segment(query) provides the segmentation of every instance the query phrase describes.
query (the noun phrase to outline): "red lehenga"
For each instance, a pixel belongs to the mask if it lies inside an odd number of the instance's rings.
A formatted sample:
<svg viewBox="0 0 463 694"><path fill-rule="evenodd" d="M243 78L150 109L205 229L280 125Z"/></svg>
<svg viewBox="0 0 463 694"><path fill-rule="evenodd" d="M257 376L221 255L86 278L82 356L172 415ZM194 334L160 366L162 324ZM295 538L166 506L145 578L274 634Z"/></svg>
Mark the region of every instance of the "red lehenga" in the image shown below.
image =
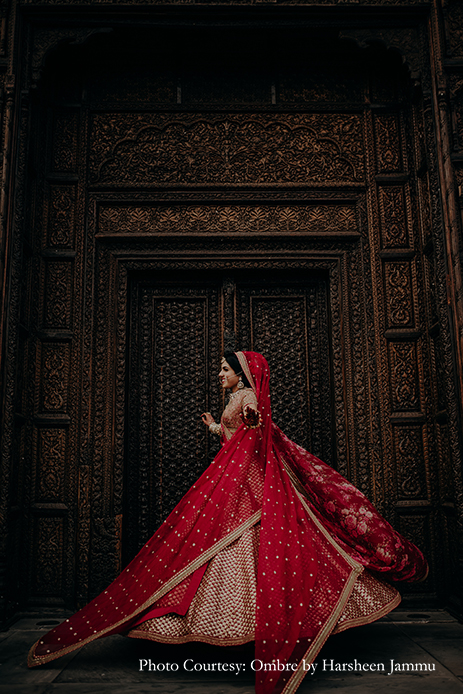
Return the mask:
<svg viewBox="0 0 463 694"><path fill-rule="evenodd" d="M226 646L255 640L255 657L265 663L291 664L294 669L256 671L256 694L288 694L295 691L305 675L304 663L312 662L330 634L378 619L401 602L397 590L382 579L420 581L427 575L427 564L420 550L398 534L379 514L363 494L330 467L287 438L271 421L268 363L259 353L247 352L236 354L253 390L262 421L258 428L248 428L239 417L244 402L255 397L248 388L228 405L221 420L225 443L216 458L120 576L91 603L40 639L29 652L29 667L46 663L103 636L117 633L168 643L199 641Z"/></svg>

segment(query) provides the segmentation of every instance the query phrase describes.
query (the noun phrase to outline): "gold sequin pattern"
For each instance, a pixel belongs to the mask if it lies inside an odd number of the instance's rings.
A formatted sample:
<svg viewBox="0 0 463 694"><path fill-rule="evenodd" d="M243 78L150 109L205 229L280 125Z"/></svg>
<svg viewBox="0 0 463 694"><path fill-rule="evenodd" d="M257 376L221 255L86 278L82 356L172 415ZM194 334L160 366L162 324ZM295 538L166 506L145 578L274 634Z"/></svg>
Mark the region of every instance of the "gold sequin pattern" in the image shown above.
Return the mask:
<svg viewBox="0 0 463 694"><path fill-rule="evenodd" d="M257 574L257 565L260 524L257 524L248 530L236 541L216 555L210 562L202 581L186 615L182 616L172 613L146 621L131 631L128 636L175 643L195 640L222 644L243 643L254 639Z"/></svg>

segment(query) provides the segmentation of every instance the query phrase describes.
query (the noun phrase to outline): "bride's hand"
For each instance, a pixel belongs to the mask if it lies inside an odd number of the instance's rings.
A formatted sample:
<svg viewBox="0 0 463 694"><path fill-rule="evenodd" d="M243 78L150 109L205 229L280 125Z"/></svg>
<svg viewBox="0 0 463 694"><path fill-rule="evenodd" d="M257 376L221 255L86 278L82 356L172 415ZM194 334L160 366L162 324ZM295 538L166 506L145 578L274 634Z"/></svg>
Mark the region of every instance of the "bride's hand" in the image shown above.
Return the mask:
<svg viewBox="0 0 463 694"><path fill-rule="evenodd" d="M211 414L212 413L207 412L205 414L204 412L201 416L203 423L207 426L214 423L215 421Z"/></svg>

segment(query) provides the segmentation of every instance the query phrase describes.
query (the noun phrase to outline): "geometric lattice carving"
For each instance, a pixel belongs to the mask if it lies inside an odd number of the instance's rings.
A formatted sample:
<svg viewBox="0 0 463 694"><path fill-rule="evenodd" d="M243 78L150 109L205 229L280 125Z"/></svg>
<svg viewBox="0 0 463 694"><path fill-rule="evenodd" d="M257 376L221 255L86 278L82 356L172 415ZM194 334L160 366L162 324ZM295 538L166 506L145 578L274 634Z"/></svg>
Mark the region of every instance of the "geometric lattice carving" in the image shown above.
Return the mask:
<svg viewBox="0 0 463 694"><path fill-rule="evenodd" d="M127 461L127 474L125 532L125 553L130 557L165 518L206 467L210 456L208 443L216 448L219 442L210 435L199 416L203 411L212 411L216 419L220 418L219 388L217 376L220 369L219 292L217 287L197 287L135 284L133 310L134 326L131 332L131 363L129 406L129 449Z"/></svg>
<svg viewBox="0 0 463 694"><path fill-rule="evenodd" d="M315 114L261 115L235 114L220 115L202 114L179 114L175 116L163 114L132 114L95 114L92 126L90 154L90 174L92 182L124 184L189 183L256 183L359 182L364 179L364 154L362 144L363 118L356 114Z"/></svg>
<svg viewBox="0 0 463 694"><path fill-rule="evenodd" d="M298 283L294 272L292 280L286 275L279 279L268 276L259 283L237 282L237 304L240 346L265 354L269 363L271 376L272 418L289 437L329 463L332 459L332 448L329 367L329 339L327 329L326 280L318 278L308 282L306 278ZM283 392L291 395L281 397Z"/></svg>
<svg viewBox="0 0 463 694"><path fill-rule="evenodd" d="M99 232L105 234L128 234L193 233L284 233L297 232L316 233L337 232L342 233L357 232L356 209L351 205L322 205L308 206L272 205L266 206L248 205L164 205L153 207L143 207L125 206L111 207L101 206L99 217Z"/></svg>

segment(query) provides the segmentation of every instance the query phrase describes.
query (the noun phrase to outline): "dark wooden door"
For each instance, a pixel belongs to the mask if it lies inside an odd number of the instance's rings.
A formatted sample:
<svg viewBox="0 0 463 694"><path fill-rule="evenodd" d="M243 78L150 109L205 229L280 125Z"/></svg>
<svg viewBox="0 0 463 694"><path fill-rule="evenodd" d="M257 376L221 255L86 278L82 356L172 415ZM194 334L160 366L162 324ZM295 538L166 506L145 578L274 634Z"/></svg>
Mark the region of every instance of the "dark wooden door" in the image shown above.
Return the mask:
<svg viewBox="0 0 463 694"><path fill-rule="evenodd" d="M131 283L131 305L129 325L130 359L127 409L128 433L126 457L124 532L124 561L129 560L160 524L211 461L219 447L218 439L208 433L200 418L202 412L210 410L218 420L225 403L218 381L225 326L233 326L235 348L259 351L267 357L271 368L274 419L289 436L330 462L333 446L331 430L329 326L326 279L322 276L274 273L242 273L232 277L218 273L160 275L156 277L134 276Z"/></svg>

